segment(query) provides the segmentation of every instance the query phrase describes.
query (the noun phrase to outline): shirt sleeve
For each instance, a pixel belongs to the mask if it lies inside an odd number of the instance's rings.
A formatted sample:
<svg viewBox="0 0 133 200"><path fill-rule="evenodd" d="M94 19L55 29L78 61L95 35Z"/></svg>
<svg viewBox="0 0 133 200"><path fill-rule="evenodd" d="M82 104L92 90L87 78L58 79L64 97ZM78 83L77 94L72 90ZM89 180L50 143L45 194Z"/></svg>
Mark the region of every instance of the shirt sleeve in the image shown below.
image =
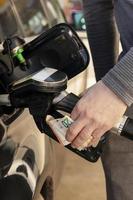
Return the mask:
<svg viewBox="0 0 133 200"><path fill-rule="evenodd" d="M133 102L133 48L131 48L127 54L109 71L102 79L102 80L107 87L108 87L118 96L125 102L127 106L131 106L131 105Z"/></svg>
<svg viewBox="0 0 133 200"><path fill-rule="evenodd" d="M132 47L131 42L133 39L124 44L123 50L124 54L122 56L120 61L118 61L119 49L119 41L118 30L116 26L114 9L114 5L112 0L83 0L84 13L86 22L87 32L89 42L93 60L96 77L97 81L102 80L106 86L112 90L117 96L121 98L122 101L126 103L127 106L130 106L133 102L133 48L130 49L128 46ZM121 34L122 43L129 38L129 32L126 26L126 34ZM122 26L122 33L125 31ZM126 18L129 19L129 14ZM130 43L130 45L127 44Z"/></svg>

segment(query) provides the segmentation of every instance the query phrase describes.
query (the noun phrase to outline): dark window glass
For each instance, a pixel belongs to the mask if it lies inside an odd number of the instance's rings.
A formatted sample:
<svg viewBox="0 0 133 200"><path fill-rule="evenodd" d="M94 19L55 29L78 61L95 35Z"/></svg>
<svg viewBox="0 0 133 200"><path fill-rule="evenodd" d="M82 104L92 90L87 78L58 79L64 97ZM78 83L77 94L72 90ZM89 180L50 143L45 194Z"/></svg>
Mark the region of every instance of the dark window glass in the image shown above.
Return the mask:
<svg viewBox="0 0 133 200"><path fill-rule="evenodd" d="M23 25L24 33L25 31L26 36L29 36L39 34L44 31L48 29L48 21L43 9L39 0L14 0L15 5L20 17L21 21Z"/></svg>
<svg viewBox="0 0 133 200"><path fill-rule="evenodd" d="M62 22L64 22L64 19L62 11L59 5L57 0L8 0L6 4L3 6L0 5L0 40L2 40L12 35L17 34L24 37L37 35L45 31L50 27Z"/></svg>
<svg viewBox="0 0 133 200"><path fill-rule="evenodd" d="M9 3L10 2L6 3L5 5L0 6L0 40L3 41L4 39L17 33L17 25L15 17L12 9Z"/></svg>
<svg viewBox="0 0 133 200"><path fill-rule="evenodd" d="M48 9L50 21L52 26L54 25L65 21L64 15L62 10L61 9L60 5L57 0L48 0L46 1L44 0L44 4L45 2Z"/></svg>

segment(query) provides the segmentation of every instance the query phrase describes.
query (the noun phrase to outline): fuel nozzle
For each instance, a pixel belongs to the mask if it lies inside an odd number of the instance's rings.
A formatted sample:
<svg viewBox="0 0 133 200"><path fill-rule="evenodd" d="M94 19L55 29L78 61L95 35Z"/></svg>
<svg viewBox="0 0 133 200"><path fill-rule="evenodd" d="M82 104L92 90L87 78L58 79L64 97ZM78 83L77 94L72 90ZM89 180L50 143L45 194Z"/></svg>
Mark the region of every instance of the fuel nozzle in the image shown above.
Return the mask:
<svg viewBox="0 0 133 200"><path fill-rule="evenodd" d="M89 161L94 162L95 162L98 160L102 153L104 149L104 145L108 136L108 133L105 133L105 134L101 139L97 145L98 146L93 147L93 146L86 148L77 149L73 149L70 144L69 143L66 147L70 149L72 151ZM53 106L55 110L62 111L69 113L71 113L73 109L76 104L80 99L81 98L72 93L68 93L65 91L62 92L62 93L53 100ZM111 132L118 135L119 136L123 136L131 140L133 140L133 119L130 118L126 116L123 116L120 120L110 131ZM61 137L60 136L59 133L63 132L64 137L62 140L62 141L64 140L65 141L66 128L64 128L64 124L60 122L64 122L64 118L60 118L55 121L54 120L49 123L54 127L53 131L58 131L57 138ZM68 124L68 129L69 127L69 122ZM71 121L71 120L72 119L68 120Z"/></svg>
<svg viewBox="0 0 133 200"><path fill-rule="evenodd" d="M10 97L11 105L16 108L28 108L36 123L36 124L41 132L44 132L45 120L46 117L48 113L51 108L54 97L58 95L67 88L67 75L64 73L55 69L47 67L35 73L21 79L13 83L11 89Z"/></svg>

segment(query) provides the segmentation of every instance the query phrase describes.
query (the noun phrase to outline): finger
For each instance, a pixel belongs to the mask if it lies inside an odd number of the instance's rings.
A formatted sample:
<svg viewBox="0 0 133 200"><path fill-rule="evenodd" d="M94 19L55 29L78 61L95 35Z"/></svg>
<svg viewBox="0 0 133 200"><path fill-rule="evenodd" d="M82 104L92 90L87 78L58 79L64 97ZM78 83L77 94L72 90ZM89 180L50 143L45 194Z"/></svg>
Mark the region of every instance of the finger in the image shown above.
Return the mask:
<svg viewBox="0 0 133 200"><path fill-rule="evenodd" d="M87 148L85 147L89 147L88 146L91 142L93 138L92 134L87 141L79 148L77 149L82 149L80 150Z"/></svg>
<svg viewBox="0 0 133 200"><path fill-rule="evenodd" d="M98 144L102 136L105 134L106 130L104 129L96 129L92 134L93 138L89 145L87 146L91 146L96 147Z"/></svg>
<svg viewBox="0 0 133 200"><path fill-rule="evenodd" d="M85 142L87 142L87 141L92 139L91 136L93 131L94 131L95 127L92 122L92 124L91 124L90 122L90 124L86 126L82 129L78 135L72 143L72 147L73 146L76 148L84 146Z"/></svg>
<svg viewBox="0 0 133 200"><path fill-rule="evenodd" d="M88 145L88 147L90 146L94 147L98 147L97 146L100 140L100 138L94 138L93 136L93 139L91 141Z"/></svg>
<svg viewBox="0 0 133 200"><path fill-rule="evenodd" d="M80 113L77 108L78 107L74 107L74 108L71 114L71 118L75 121L80 117Z"/></svg>
<svg viewBox="0 0 133 200"><path fill-rule="evenodd" d="M72 142L75 138L85 125L86 122L84 118L79 117L76 121L75 120L69 128L66 135L66 139L68 142Z"/></svg>

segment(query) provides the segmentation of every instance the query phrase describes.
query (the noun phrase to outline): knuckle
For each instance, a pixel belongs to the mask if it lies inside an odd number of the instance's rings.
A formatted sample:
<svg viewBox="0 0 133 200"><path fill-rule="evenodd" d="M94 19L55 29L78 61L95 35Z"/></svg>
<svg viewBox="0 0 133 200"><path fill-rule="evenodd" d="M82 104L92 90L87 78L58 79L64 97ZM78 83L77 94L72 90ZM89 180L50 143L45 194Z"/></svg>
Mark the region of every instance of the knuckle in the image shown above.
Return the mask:
<svg viewBox="0 0 133 200"><path fill-rule="evenodd" d="M72 126L70 126L69 131L70 135L73 136L75 135L75 128Z"/></svg>
<svg viewBox="0 0 133 200"><path fill-rule="evenodd" d="M91 117L87 109L84 109L84 111L80 113L81 117L87 120L85 121L90 123L92 121L91 118Z"/></svg>
<svg viewBox="0 0 133 200"><path fill-rule="evenodd" d="M78 103L76 106L76 111L79 112L81 111L81 104Z"/></svg>
<svg viewBox="0 0 133 200"><path fill-rule="evenodd" d="M91 119L90 114L87 109L85 109L84 114L86 118Z"/></svg>
<svg viewBox="0 0 133 200"><path fill-rule="evenodd" d="M99 139L100 137L100 131L98 131L93 134L94 138L95 139Z"/></svg>
<svg viewBox="0 0 133 200"><path fill-rule="evenodd" d="M85 133L83 133L79 135L79 140L83 141L87 139L87 134Z"/></svg>
<svg viewBox="0 0 133 200"><path fill-rule="evenodd" d="M83 133L86 137L90 136L93 131L93 126L91 125L87 125L89 126L85 128Z"/></svg>
<svg viewBox="0 0 133 200"><path fill-rule="evenodd" d="M80 135L79 136L81 140L86 140L91 136L91 132L89 128L84 128L84 129Z"/></svg>
<svg viewBox="0 0 133 200"><path fill-rule="evenodd" d="M96 125L97 127L101 127L103 122L101 118L99 117L98 116L95 120Z"/></svg>
<svg viewBox="0 0 133 200"><path fill-rule="evenodd" d="M81 100L76 104L75 108L77 112L79 112L83 111L85 106L84 105L84 104L82 100Z"/></svg>
<svg viewBox="0 0 133 200"><path fill-rule="evenodd" d="M108 122L107 122L103 124L103 130L108 131L110 129L111 129L110 123Z"/></svg>
<svg viewBox="0 0 133 200"><path fill-rule="evenodd" d="M100 137L97 133L96 135L95 133L94 138L95 141L99 139Z"/></svg>

